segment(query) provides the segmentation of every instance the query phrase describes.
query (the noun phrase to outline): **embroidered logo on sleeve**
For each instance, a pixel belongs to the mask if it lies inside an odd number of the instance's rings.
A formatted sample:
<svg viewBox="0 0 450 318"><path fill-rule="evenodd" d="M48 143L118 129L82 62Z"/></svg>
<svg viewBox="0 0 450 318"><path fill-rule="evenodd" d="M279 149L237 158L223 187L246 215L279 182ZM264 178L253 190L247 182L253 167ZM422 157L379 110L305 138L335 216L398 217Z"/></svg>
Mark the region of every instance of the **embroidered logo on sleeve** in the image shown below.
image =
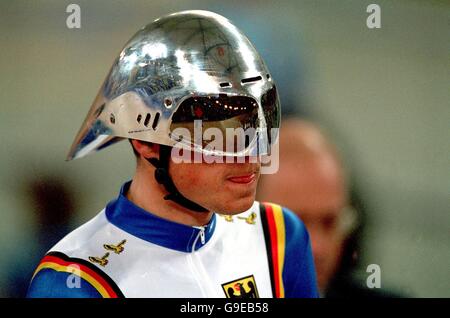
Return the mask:
<svg viewBox="0 0 450 318"><path fill-rule="evenodd" d="M123 252L125 243L126 243L126 241L125 239L120 242L120 243L116 245L112 244L104 244L103 247L107 250L112 251L116 254L121 254L119 253Z"/></svg>
<svg viewBox="0 0 450 318"><path fill-rule="evenodd" d="M238 219L246 220L244 221L248 224L256 224L256 220L255 222L257 216L255 212L252 212L251 214L246 217L240 216L238 216Z"/></svg>
<svg viewBox="0 0 450 318"><path fill-rule="evenodd" d="M219 216L224 218L225 220L225 221L229 222L233 222L233 216L231 215L225 215L219 214Z"/></svg>
<svg viewBox="0 0 450 318"><path fill-rule="evenodd" d="M127 241L124 239L116 245L112 244L103 244L103 248L116 254L121 254L124 250L124 246ZM99 264L100 266L105 267L109 262L108 258L111 254L108 252L101 257L89 256L89 261L93 263Z"/></svg>
<svg viewBox="0 0 450 318"><path fill-rule="evenodd" d="M108 251L104 256L100 258L101 257L97 257L91 256L89 257L89 261L93 262L91 263L96 263L103 267L105 267L108 263L108 259L107 259L109 256L110 255Z"/></svg>

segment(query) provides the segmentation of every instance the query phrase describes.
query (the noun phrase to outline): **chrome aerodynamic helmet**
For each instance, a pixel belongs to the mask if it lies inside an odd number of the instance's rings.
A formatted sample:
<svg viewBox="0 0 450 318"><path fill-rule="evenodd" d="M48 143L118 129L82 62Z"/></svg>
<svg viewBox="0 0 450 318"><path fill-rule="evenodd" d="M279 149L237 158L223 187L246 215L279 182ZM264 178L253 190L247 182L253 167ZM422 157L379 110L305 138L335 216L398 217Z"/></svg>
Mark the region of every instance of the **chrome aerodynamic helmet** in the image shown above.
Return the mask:
<svg viewBox="0 0 450 318"><path fill-rule="evenodd" d="M125 46L113 64L77 135L67 157L68 161L102 149L122 139L136 139L173 147L177 144L210 154L232 156L264 154L270 151L270 145L277 141L277 131L280 121L280 105L275 83L261 57L245 35L223 16L207 11L183 11L159 18L138 31ZM254 128L242 148L209 147L204 138L194 138L194 130L199 124L203 129L212 128L226 137L226 128Z"/></svg>

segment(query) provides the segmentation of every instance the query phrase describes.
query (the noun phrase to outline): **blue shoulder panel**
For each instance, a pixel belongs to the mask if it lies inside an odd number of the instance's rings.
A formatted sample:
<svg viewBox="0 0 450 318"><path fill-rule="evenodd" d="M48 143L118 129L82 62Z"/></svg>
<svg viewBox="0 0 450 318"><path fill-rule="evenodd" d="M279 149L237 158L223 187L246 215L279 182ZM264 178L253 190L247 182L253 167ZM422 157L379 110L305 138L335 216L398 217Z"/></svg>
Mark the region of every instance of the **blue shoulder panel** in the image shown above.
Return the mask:
<svg viewBox="0 0 450 318"><path fill-rule="evenodd" d="M83 279L70 273L64 272L59 272L52 269L44 269L39 271L33 279L28 290L27 298L102 298L101 294L89 283Z"/></svg>

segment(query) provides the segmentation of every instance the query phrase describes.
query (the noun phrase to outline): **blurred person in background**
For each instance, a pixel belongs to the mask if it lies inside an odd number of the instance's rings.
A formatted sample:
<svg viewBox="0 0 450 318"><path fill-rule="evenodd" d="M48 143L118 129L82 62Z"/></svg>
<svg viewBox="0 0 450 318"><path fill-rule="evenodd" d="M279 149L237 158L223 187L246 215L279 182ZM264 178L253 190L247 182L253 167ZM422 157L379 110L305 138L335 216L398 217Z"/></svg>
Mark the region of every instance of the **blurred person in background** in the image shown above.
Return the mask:
<svg viewBox="0 0 450 318"><path fill-rule="evenodd" d="M25 297L36 264L47 251L70 231L73 227L72 221L76 211L74 197L73 189L63 177L59 176L52 176L47 174L37 173L35 177L24 180L23 191L27 198L30 207L28 217L33 220L34 228L27 233L22 233L25 238L26 244L19 244L20 246L12 256L6 270L8 274L6 295L9 297Z"/></svg>
<svg viewBox="0 0 450 318"><path fill-rule="evenodd" d="M280 133L280 168L276 174L266 175L261 178L258 189L257 199L261 201L274 201L286 206L299 216L305 224L310 234L319 290L322 297L368 297L393 296L385 292L381 292L369 289L365 285L365 277L361 282L357 282L352 274L357 264L360 239L363 222L363 205L358 192L351 188L350 182L336 148L327 138L318 126L313 123L296 118L284 119Z"/></svg>

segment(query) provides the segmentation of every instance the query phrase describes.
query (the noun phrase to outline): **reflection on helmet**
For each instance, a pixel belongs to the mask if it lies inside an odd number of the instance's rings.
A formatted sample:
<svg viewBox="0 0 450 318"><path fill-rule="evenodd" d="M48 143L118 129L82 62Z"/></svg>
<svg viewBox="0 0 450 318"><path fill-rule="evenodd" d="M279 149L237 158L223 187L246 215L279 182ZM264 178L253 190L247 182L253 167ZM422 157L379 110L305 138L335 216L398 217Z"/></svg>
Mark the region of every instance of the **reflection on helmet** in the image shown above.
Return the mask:
<svg viewBox="0 0 450 318"><path fill-rule="evenodd" d="M245 148L238 151L217 150L217 154L226 155L245 155L253 152L259 132L265 132L270 137L265 139L271 144L270 128L279 128L280 116L280 105L274 82L262 59L250 42L229 20L217 14L206 11L185 11L165 16L156 20L137 32L125 46L115 61L70 149L68 160L78 158L106 147L117 141L127 138L142 140L173 147L178 141L171 133L177 128L193 129L193 120L202 120L204 126L223 131L228 128L256 129L249 142L245 142ZM195 144L195 140L191 139L184 142Z"/></svg>

